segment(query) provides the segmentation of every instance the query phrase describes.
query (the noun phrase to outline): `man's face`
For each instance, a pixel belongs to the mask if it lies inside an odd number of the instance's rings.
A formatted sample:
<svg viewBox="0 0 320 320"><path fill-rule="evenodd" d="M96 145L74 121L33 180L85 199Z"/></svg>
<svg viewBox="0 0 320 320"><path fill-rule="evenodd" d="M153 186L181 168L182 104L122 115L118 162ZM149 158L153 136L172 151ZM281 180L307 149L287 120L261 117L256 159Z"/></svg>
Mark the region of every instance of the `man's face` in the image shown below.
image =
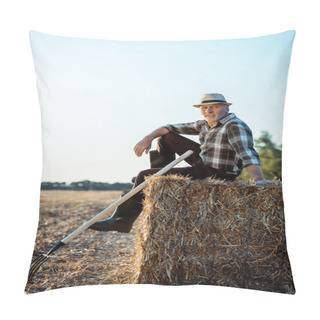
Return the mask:
<svg viewBox="0 0 320 320"><path fill-rule="evenodd" d="M200 107L200 111L202 115L207 121L211 126L216 124L219 120L227 116L229 112L229 106L225 104L215 104L213 105L205 105Z"/></svg>

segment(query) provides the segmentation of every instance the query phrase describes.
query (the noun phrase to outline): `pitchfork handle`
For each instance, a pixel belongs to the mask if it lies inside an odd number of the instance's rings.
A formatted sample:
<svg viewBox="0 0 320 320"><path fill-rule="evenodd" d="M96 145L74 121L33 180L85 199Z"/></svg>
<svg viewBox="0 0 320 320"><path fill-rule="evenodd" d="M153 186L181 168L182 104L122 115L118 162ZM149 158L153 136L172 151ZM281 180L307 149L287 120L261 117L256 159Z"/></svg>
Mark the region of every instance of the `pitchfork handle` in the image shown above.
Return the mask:
<svg viewBox="0 0 320 320"><path fill-rule="evenodd" d="M120 199L102 211L97 215L84 224L62 240L60 241L65 244L69 242L80 233L84 231L97 221L101 219L103 217L108 213L112 211L127 200L140 191L144 188L152 177L151 177L145 181L129 192ZM154 175L158 176L162 175L168 171L176 165L191 155L194 152L191 150L189 150L156 173Z"/></svg>

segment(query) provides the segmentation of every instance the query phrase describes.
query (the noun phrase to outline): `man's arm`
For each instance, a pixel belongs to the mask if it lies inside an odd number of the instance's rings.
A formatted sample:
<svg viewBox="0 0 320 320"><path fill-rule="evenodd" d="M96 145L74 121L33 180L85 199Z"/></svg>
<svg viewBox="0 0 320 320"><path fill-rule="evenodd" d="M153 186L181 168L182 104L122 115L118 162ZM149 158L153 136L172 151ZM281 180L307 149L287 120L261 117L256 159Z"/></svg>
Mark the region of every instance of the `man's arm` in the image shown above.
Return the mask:
<svg viewBox="0 0 320 320"><path fill-rule="evenodd" d="M170 132L169 131L168 129L164 127L160 127L152 132L141 140L142 141L138 142L134 148L134 151L139 158L143 153L144 152L147 154L151 148L152 142L155 138L162 136Z"/></svg>
<svg viewBox="0 0 320 320"><path fill-rule="evenodd" d="M144 152L147 154L151 148L152 141L156 138L164 135L170 132L181 134L198 135L200 131L202 126L206 121L204 120L194 122L175 124L170 124L159 128L155 130L148 135L139 142L138 142L134 148L134 151L139 158L143 153Z"/></svg>
<svg viewBox="0 0 320 320"><path fill-rule="evenodd" d="M229 141L231 145L240 158L242 159L244 167L246 167L253 179L257 184L276 183L275 181L271 180L264 180L260 164L260 159L258 154L254 148L253 144L253 140L252 136L251 131L245 130L242 126L233 125L228 128L228 133Z"/></svg>

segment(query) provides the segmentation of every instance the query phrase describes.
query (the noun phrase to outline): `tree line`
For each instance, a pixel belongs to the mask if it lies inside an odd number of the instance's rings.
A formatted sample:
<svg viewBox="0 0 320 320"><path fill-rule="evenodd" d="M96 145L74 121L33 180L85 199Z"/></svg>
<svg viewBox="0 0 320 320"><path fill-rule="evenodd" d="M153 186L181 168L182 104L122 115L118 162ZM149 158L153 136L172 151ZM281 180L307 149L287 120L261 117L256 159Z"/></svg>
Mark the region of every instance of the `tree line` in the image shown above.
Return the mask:
<svg viewBox="0 0 320 320"><path fill-rule="evenodd" d="M65 182L42 182L41 185L41 190L112 190L116 191L119 190L131 189L133 185L132 183L118 183L118 182L110 184L110 183L99 182L95 182L88 180L82 180L84 181L73 182L69 184Z"/></svg>

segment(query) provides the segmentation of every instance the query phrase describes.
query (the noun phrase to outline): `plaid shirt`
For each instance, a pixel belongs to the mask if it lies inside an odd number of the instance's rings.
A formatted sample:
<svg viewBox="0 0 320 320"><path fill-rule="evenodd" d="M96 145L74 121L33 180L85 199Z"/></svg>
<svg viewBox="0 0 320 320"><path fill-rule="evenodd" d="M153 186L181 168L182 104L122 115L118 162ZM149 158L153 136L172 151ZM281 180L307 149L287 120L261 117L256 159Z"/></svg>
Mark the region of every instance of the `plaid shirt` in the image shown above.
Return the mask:
<svg viewBox="0 0 320 320"><path fill-rule="evenodd" d="M254 147L252 132L248 126L241 120L236 117L235 114L231 113L224 118L217 122L216 126L210 127L206 120L200 120L195 122L178 124L169 124L165 126L169 131L180 134L199 135L200 144L200 155L205 165L224 171L226 173L239 175L242 171L244 167L251 165L260 165L260 159L258 154Z"/></svg>

